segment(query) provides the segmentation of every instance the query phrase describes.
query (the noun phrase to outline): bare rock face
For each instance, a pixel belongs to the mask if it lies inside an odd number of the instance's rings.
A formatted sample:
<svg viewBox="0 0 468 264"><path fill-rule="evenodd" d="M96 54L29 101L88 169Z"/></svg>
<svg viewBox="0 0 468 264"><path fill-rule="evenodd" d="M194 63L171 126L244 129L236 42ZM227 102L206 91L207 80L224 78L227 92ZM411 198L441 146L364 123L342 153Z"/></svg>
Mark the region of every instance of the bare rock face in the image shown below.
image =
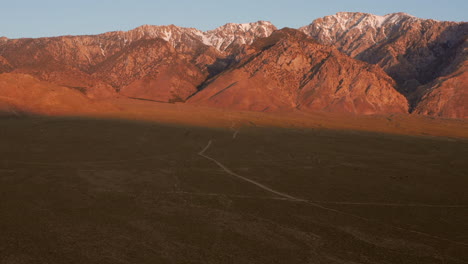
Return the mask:
<svg viewBox="0 0 468 264"><path fill-rule="evenodd" d="M188 97L197 91L197 85L201 84L206 78L208 74L194 64L190 58L179 53L166 41L157 38L157 39L142 40L135 42L130 46L107 60L102 64L96 67L93 76L102 80L119 90L121 94L129 97L167 102L172 101L183 101Z"/></svg>
<svg viewBox="0 0 468 264"><path fill-rule="evenodd" d="M402 113L407 112L408 107L406 99L394 89L395 82L378 67L354 60L332 47L321 45L301 32L291 29L284 29L273 33L270 37L258 40L243 50L244 59L232 68L209 81L207 86L191 98L188 102L221 107L227 107L243 110L270 111L284 109L318 110L338 112L347 112L365 114L386 113L391 112Z"/></svg>
<svg viewBox="0 0 468 264"><path fill-rule="evenodd" d="M422 97L420 102L415 109L415 113L442 117L457 118L468 118L468 112L467 108L468 104L468 92L467 88L468 78L468 72L466 69L463 71L457 72L451 75L439 78L428 86L427 84L427 91Z"/></svg>
<svg viewBox="0 0 468 264"><path fill-rule="evenodd" d="M424 86L419 87L421 95L421 99L416 107L414 112L420 114L454 118L468 118L468 42L466 39L464 44L457 53L457 56L451 65L446 69L450 74L443 76Z"/></svg>
<svg viewBox="0 0 468 264"><path fill-rule="evenodd" d="M0 56L0 73L9 72L13 70L13 67L11 65L4 57Z"/></svg>
<svg viewBox="0 0 468 264"><path fill-rule="evenodd" d="M2 48L1 55L7 59L16 68L23 68L52 69L65 66L75 68L84 72L89 72L91 67L104 61L107 56L120 50L122 47L112 41L106 40L96 36L64 36L62 37L30 39L15 39L9 40Z"/></svg>
<svg viewBox="0 0 468 264"><path fill-rule="evenodd" d="M302 31L316 39L321 43L334 46L354 58L373 64L379 65L397 82L399 91L403 93L410 101L412 109L418 108L423 96L432 88L431 83L438 78L445 76L451 76L454 68L453 64L466 40L468 33L468 23L444 22L417 18L404 13L398 13L381 16L362 13L338 13L338 14L318 19L311 24L300 29ZM436 115L441 114L430 111L424 111Z"/></svg>
<svg viewBox="0 0 468 264"><path fill-rule="evenodd" d="M92 68L106 59L105 53L101 49L102 43L100 43L97 37L89 36L66 36L62 37L31 39L15 39L9 40L3 45L0 53L9 61L13 72L23 74L29 74L41 80L81 90L93 98L111 97L115 96L115 92L110 85L105 83L98 79L92 77L90 73ZM120 48L108 42L106 43L115 50L119 50Z"/></svg>

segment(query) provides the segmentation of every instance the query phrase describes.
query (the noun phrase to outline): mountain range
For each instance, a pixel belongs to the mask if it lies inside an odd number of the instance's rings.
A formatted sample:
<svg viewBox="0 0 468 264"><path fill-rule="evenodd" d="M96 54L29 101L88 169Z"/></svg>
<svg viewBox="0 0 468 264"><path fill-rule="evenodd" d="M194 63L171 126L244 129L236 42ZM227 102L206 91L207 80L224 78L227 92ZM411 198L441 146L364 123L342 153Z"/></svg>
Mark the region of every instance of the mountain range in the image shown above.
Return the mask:
<svg viewBox="0 0 468 264"><path fill-rule="evenodd" d="M70 112L70 106L96 111L107 107L112 108L107 99L120 97L173 103L177 102L230 109L256 111L322 111L343 113L374 114L410 113L452 118L467 118L468 64L468 23L439 21L417 18L402 12L381 16L369 14L343 12L315 20L309 25L296 29L277 29L271 22L262 21L244 24L227 24L214 30L204 32L193 28L145 25L129 31L119 31L95 35L13 39L0 38L0 105L31 112L46 112L47 107L60 106Z"/></svg>

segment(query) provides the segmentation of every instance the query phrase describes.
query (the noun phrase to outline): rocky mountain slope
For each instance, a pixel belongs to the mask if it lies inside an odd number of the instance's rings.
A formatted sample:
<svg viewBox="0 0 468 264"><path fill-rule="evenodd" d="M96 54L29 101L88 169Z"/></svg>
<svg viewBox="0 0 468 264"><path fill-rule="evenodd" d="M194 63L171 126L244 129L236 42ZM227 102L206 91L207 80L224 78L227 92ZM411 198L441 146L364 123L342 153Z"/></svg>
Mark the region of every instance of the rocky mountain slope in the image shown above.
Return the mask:
<svg viewBox="0 0 468 264"><path fill-rule="evenodd" d="M421 19L402 13L379 16L361 13L339 13L335 15L318 19L299 30L319 42L317 43L293 30L276 31L276 27L267 21L243 24L227 24L216 29L204 32L197 29L173 26L155 26L145 25L129 31L116 31L98 35L57 37L32 39L16 39L0 38L0 73L29 74L40 80L80 91L92 100L121 96L165 102L188 101L195 103L254 110L276 110L297 108L306 111L314 110L348 112L365 114L376 113L405 112L457 118L466 118L466 50L468 30L468 23L443 22ZM211 92L229 87L215 96Z"/></svg>
<svg viewBox="0 0 468 264"><path fill-rule="evenodd" d="M126 48L135 42L144 39L162 39L170 43L178 52L191 54L202 45L211 46L221 52L246 44L251 44L256 38L269 36L277 28L268 22L260 21L255 23L243 24L227 24L214 30L205 32L196 29L179 27L173 25L167 26L152 26L146 25L126 32L120 31L104 33L99 35L81 36L67 36L32 39L1 39L0 44L0 54L16 68L31 66L48 65L53 68L53 64L71 66L88 73L95 67L110 57Z"/></svg>
<svg viewBox="0 0 468 264"><path fill-rule="evenodd" d="M0 56L0 72L8 72L14 69L13 68L11 65L4 57Z"/></svg>
<svg viewBox="0 0 468 264"><path fill-rule="evenodd" d="M373 64L381 66L398 84L398 90L410 99L411 107L420 109L416 112L446 116L445 114L431 110L421 110L427 102L428 96L424 97L427 92L437 88L431 85L436 79L444 76L448 77L453 75L463 61L456 59L462 51L462 47L466 44L468 33L468 23L444 22L427 19L422 19L403 13L397 13L383 16L361 13L352 13L342 12L335 15L317 19L311 24L300 29L302 31L316 39L321 43L335 46L340 50L354 58ZM429 104L443 104L445 108L456 108L460 106L454 101L445 101L441 98L432 97L432 100L443 100L439 102L433 102ZM437 86L438 90L445 89L445 86ZM456 117L463 117L457 114ZM422 104L423 99L426 103Z"/></svg>
<svg viewBox="0 0 468 264"><path fill-rule="evenodd" d="M142 26L127 32L111 32L93 36L68 36L33 39L9 39L3 38L0 42L0 73L13 71L24 74L30 74L42 80L69 87L78 87L93 97L103 98L113 96L112 90L121 91L126 95L161 101L167 101L177 97L182 100L196 91L196 87L202 83L207 77L223 70L226 66L224 59L234 50L245 44L251 44L256 38L267 36L276 29L271 23L260 21L255 23L243 24L228 24L212 31L204 32L191 28L185 28L174 26Z"/></svg>
<svg viewBox="0 0 468 264"><path fill-rule="evenodd" d="M123 95L135 98L141 98L159 101L168 101L177 99L184 100L189 96L197 91L197 85L204 81L207 75L188 58L179 53L165 40L157 38L155 39L143 39L135 42L125 49L114 55L103 63L97 66L94 70L93 76L115 87Z"/></svg>
<svg viewBox="0 0 468 264"><path fill-rule="evenodd" d="M468 62L468 41L465 40L464 45L456 52L457 56L451 65L445 70L451 74L440 77L424 86L420 87L421 91L422 97L415 109L416 113L421 114L455 118L467 118L468 116Z"/></svg>
<svg viewBox="0 0 468 264"><path fill-rule="evenodd" d="M301 32L293 29L284 29L275 32L268 38L260 39L244 49L245 57L239 63L213 80L201 91L193 96L188 102L221 107L226 107L244 110L267 111L296 108L303 110L316 110L338 112L348 112L362 114L389 113L407 113L407 100L394 89L395 82L379 68L353 59L340 52L334 48L321 45Z"/></svg>

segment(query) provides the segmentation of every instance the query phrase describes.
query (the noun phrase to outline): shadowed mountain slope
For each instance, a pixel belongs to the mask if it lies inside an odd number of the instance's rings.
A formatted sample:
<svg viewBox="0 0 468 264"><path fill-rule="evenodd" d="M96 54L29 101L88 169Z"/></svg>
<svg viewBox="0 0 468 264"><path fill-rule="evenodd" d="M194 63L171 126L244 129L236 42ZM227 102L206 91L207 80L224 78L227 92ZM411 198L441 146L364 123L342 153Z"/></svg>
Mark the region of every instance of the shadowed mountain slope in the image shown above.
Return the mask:
<svg viewBox="0 0 468 264"><path fill-rule="evenodd" d="M418 113L450 117L463 117L467 116L467 111L460 111L460 100L451 100L449 96L427 96L428 92L434 95L433 89L442 94L452 94L451 90L462 90L454 85L460 81L445 82L450 78L466 72L466 67L462 67L467 58L460 59L465 50L468 33L468 23L464 22L460 23L422 19L403 13L397 13L384 16L378 16L370 14L341 12L335 15L317 19L311 24L299 29L324 44L332 45L354 58L373 64L381 66L398 84L398 88L409 100L412 108ZM466 91L467 86L466 82L461 84ZM439 85L442 81L446 85ZM444 107L430 107L437 105Z"/></svg>

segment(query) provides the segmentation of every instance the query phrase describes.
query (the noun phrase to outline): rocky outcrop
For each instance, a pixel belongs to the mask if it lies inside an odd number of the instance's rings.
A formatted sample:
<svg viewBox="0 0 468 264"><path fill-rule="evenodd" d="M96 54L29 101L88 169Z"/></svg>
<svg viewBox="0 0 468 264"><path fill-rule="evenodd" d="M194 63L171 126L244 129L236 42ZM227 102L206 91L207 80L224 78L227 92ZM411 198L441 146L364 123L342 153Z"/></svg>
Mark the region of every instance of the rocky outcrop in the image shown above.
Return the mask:
<svg viewBox="0 0 468 264"><path fill-rule="evenodd" d="M192 59L177 52L166 40L158 39L141 40L133 43L133 44L96 67L93 76L100 79L118 89L120 93L126 96L136 98L167 102L172 101L183 101L188 97L197 91L197 86L203 82L209 74L194 64Z"/></svg>
<svg viewBox="0 0 468 264"><path fill-rule="evenodd" d="M464 71L457 72L448 76L445 76L438 79L425 87L426 91L422 97L414 112L420 114L453 118L468 118L468 112L467 108L468 104L468 92L467 88L468 78L468 71L464 70Z"/></svg>
<svg viewBox="0 0 468 264"><path fill-rule="evenodd" d="M414 112L420 114L454 118L468 118L468 112L468 42L466 39L464 44L457 52L457 56L451 65L447 69L450 74L440 77L434 81L424 86L420 87L421 99L415 108Z"/></svg>
<svg viewBox="0 0 468 264"><path fill-rule="evenodd" d="M406 113L408 108L406 99L394 89L395 82L378 67L352 59L334 48L322 45L297 30L289 29L284 29L273 33L270 37L258 40L243 50L244 58L235 66L211 80L201 91L191 98L188 102L219 107L235 108L242 110L267 111L296 108L308 111L314 110L338 112L348 112L360 114L393 113Z"/></svg>
<svg viewBox="0 0 468 264"><path fill-rule="evenodd" d="M0 56L0 73L9 72L13 70L13 67L11 65L4 57Z"/></svg>

